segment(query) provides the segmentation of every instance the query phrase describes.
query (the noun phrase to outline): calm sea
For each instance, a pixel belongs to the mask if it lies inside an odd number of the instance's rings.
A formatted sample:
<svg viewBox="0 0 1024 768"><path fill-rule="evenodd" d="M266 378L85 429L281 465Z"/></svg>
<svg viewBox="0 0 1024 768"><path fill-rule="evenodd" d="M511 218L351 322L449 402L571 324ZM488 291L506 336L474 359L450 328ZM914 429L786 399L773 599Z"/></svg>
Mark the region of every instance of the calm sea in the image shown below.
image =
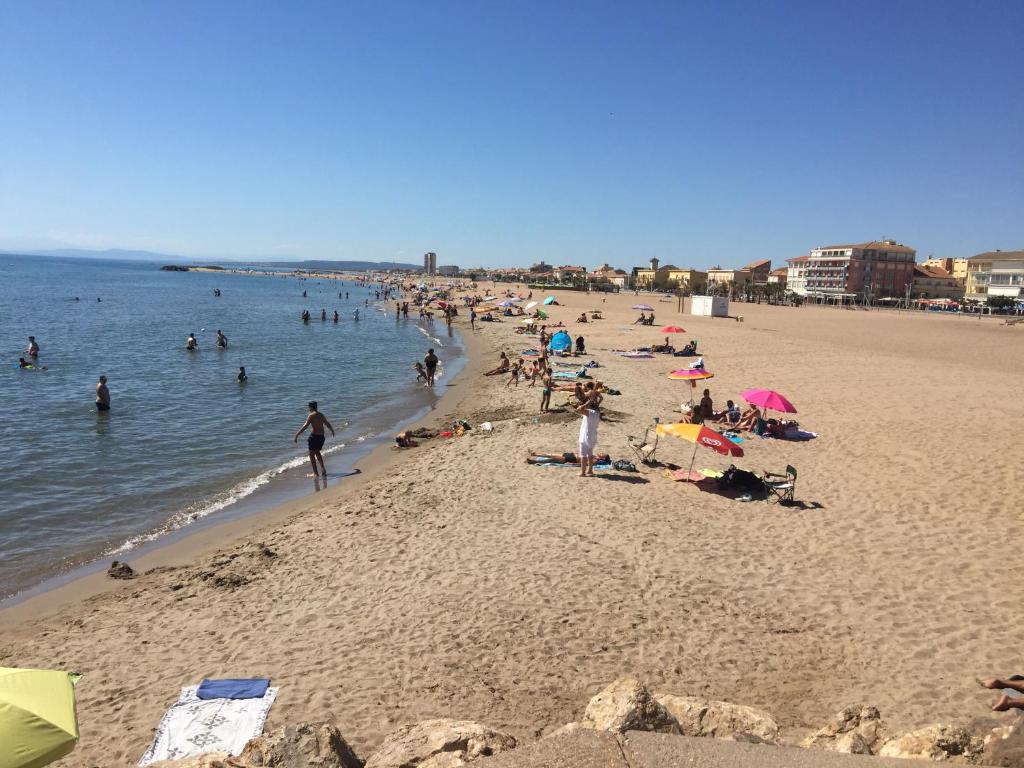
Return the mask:
<svg viewBox="0 0 1024 768"><path fill-rule="evenodd" d="M127 557L140 546L187 527L215 522L262 502L263 506L317 490L307 475L304 438L295 446L292 435L305 419L307 400L315 399L339 432L325 451L329 472L341 474L401 424L426 412L436 396L417 385L410 365L433 346L443 360L438 396L464 361L460 338L439 321L399 320L375 300L370 290L353 282L301 280L295 278L161 272L158 264L0 255L0 369L4 406L0 427L0 599L98 558ZM16 365L31 333L40 345L42 370L19 370ZM94 407L94 388L99 374L106 374L112 398L112 412L100 415ZM187 353L184 340L194 331L201 350ZM227 350L214 347L217 328L229 337ZM250 381L239 386L236 377L240 364L246 367ZM305 307L315 316L308 326L299 319ZM322 307L329 313L326 324L318 319ZM335 308L342 318L337 325L330 320Z"/></svg>

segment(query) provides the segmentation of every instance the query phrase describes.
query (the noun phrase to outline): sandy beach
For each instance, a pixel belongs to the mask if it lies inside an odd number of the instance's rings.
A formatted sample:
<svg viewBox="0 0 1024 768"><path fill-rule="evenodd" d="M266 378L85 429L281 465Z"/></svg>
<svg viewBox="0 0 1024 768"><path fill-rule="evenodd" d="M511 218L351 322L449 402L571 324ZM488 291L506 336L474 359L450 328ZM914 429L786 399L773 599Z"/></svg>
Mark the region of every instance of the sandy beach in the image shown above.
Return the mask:
<svg viewBox="0 0 1024 768"><path fill-rule="evenodd" d="M362 475L270 514L222 529L140 565L156 569L125 584L93 580L0 613L0 666L66 668L85 675L77 690L82 739L62 766L134 766L180 687L211 677L269 676L282 689L266 726L329 719L364 758L396 726L430 717L466 718L510 732L525 744L580 716L590 696L619 676L632 674L661 689L764 707L792 734L816 726L844 705L873 704L894 727L964 722L984 713L993 696L975 683L975 676L1021 672L1014 609L1024 565L1009 551L1022 534L1020 493L1024 480L1014 438L1024 429L1024 327L934 314L733 304L745 322L676 314L676 299L558 292L551 318L584 335L596 377L623 394L606 398L598 449L634 461L626 441L654 420L676 420L690 386L665 377L689 358L626 359L611 352L661 342L658 326L671 322L687 329L673 340L699 339L717 409L751 386L777 389L797 405L800 425L821 435L807 443L749 438L736 465L753 470L798 468L797 507L735 501L670 479L653 467L581 479L573 469L528 466L527 451L575 451L580 418L570 411L539 415L540 388L479 375L505 350L514 356L537 340L513 335L515 320L469 328L465 310L459 319L472 359L427 424L493 422L494 432L423 441L417 449L377 451ZM663 439L658 458L687 465L693 445ZM655 328L633 326L635 301L649 302L658 310ZM701 448L694 466L723 469L729 460ZM605 319L578 326L572 320L590 309L602 309Z"/></svg>

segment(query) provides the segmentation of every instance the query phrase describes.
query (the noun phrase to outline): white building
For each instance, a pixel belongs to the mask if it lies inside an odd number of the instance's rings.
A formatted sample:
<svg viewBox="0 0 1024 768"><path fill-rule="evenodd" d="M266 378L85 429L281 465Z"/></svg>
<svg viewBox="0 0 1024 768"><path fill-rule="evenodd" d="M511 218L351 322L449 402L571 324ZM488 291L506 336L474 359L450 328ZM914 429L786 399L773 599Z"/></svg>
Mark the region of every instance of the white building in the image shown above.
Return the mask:
<svg viewBox="0 0 1024 768"><path fill-rule="evenodd" d="M802 296L806 295L807 291L807 273L809 256L800 256L787 260L787 273L786 282L787 290Z"/></svg>
<svg viewBox="0 0 1024 768"><path fill-rule="evenodd" d="M438 276L451 277L458 276L460 273L460 267L453 265L442 265L437 267L436 272Z"/></svg>

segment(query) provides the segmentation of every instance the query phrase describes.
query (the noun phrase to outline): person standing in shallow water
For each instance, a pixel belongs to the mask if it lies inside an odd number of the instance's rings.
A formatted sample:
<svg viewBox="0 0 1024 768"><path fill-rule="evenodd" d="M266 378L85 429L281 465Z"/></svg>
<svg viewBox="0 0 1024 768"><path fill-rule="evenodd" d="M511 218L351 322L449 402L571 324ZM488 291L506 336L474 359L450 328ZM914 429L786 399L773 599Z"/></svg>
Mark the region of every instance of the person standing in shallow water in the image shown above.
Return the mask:
<svg viewBox="0 0 1024 768"><path fill-rule="evenodd" d="M104 375L100 375L95 390L96 400L95 404L98 412L105 412L110 410L110 394L107 385L107 377Z"/></svg>
<svg viewBox="0 0 1024 768"><path fill-rule="evenodd" d="M426 370L427 384L428 387L433 387L435 378L436 370L439 363L439 359L435 354L433 349L431 347L424 359L424 365Z"/></svg>
<svg viewBox="0 0 1024 768"><path fill-rule="evenodd" d="M309 413L303 425L295 434L294 443L307 428L312 430L307 440L310 462L312 466L314 476L319 476L317 463L319 460L319 468L326 477L326 470L321 452L325 442L325 436L324 427L329 429L334 437L336 432L326 417L318 411L318 403L311 400L308 404Z"/></svg>

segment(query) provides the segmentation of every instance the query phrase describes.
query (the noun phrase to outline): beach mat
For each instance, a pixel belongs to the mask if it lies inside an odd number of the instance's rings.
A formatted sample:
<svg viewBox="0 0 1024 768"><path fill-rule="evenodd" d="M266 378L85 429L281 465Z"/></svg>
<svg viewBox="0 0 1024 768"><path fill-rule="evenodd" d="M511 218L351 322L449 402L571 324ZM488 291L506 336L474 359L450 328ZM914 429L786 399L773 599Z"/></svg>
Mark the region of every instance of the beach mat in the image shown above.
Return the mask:
<svg viewBox="0 0 1024 768"><path fill-rule="evenodd" d="M532 464L532 466L541 467L551 467L574 468L578 469L581 466L577 463L573 464L557 462L536 462ZM613 469L612 463L599 463L594 465L593 469L596 471L607 471Z"/></svg>
<svg viewBox="0 0 1024 768"><path fill-rule="evenodd" d="M161 760L176 760L211 752L223 752L238 756L250 739L261 735L266 718L279 690L277 687L269 687L262 698L236 699L214 699L202 700L197 697L198 686L182 687L178 701L168 709L160 723L153 741L138 763L142 767Z"/></svg>

